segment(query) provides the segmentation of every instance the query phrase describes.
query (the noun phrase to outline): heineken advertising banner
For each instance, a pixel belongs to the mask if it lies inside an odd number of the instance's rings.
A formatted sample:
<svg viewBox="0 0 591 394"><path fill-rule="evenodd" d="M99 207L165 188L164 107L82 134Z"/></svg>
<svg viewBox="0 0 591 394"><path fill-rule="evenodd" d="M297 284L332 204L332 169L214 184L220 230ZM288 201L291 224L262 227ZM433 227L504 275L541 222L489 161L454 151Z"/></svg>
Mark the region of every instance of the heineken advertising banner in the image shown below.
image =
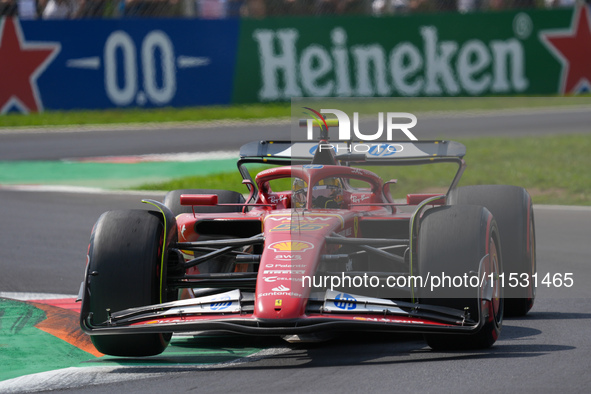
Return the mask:
<svg viewBox="0 0 591 394"><path fill-rule="evenodd" d="M209 20L183 19L107 19L103 20L21 21L16 18L0 18L0 113L80 109L177 107L222 104L288 101L293 97L384 97L572 94L589 91L591 78L591 13L587 7L565 9L497 12L467 14L453 13L429 14L386 17L327 17Z"/></svg>
<svg viewBox="0 0 591 394"><path fill-rule="evenodd" d="M292 97L474 96L487 95L542 95L588 91L591 79L591 13L588 8L466 14L452 13L381 18L363 17L301 18L270 19L261 21L249 20L242 21L233 102L238 103L288 100Z"/></svg>
<svg viewBox="0 0 591 394"><path fill-rule="evenodd" d="M235 19L212 21L205 20L137 19L21 20L15 18L0 18L0 113L15 112L27 113L54 110L122 108L147 108L229 104L231 98L239 32L239 21Z"/></svg>

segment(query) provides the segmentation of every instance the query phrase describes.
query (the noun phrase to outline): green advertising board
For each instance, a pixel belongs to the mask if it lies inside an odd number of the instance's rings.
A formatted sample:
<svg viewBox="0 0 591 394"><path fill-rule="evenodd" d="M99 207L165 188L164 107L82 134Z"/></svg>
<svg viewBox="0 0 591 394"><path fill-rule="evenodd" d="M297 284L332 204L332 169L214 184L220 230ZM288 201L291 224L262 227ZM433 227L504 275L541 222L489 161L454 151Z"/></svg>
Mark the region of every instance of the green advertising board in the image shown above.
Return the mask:
<svg viewBox="0 0 591 394"><path fill-rule="evenodd" d="M450 13L381 17L270 18L263 20L243 20L241 27L233 100L237 103L284 101L296 97L376 97L530 95L570 94L589 90L591 78L591 11L585 7L568 9L517 11L466 14Z"/></svg>

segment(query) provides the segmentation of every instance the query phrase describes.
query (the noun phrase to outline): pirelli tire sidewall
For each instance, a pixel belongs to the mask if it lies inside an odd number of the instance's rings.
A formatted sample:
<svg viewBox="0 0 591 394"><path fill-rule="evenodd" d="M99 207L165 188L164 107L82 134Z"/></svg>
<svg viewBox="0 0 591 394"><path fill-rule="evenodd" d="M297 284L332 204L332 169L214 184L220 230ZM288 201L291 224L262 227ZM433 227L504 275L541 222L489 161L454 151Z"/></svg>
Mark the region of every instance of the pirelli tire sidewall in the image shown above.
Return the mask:
<svg viewBox="0 0 591 394"><path fill-rule="evenodd" d="M81 319L86 319L90 314L93 325L102 325L108 318L107 309L114 312L130 308L155 304L167 301L165 278L161 277L166 275L166 260L162 270L162 259L164 236L162 215L158 212L142 210L106 211L98 220L91 235L86 280L86 291L84 295ZM107 335L91 335L91 340L98 351L107 355L136 357L160 354L167 346L171 337L170 333Z"/></svg>
<svg viewBox="0 0 591 394"><path fill-rule="evenodd" d="M528 192L522 187L503 185L478 185L458 188L450 193L447 204L454 205L462 205L473 204L485 206L496 219L500 235L505 278L505 315L510 316L525 316L533 306L535 300L536 290L532 276L537 270L536 256L535 225L532 199ZM510 276L520 278L520 285L515 287L507 286Z"/></svg>
<svg viewBox="0 0 591 394"><path fill-rule="evenodd" d="M433 288L427 285L416 290L421 304L446 307L466 312L471 320L480 323L480 328L477 332L469 334L428 334L424 337L431 348L445 350L474 349L488 348L494 344L501 332L503 317L503 293L497 277L502 271L501 247L498 228L493 216L485 207L472 205L463 206L444 206L427 210L421 219L417 240L417 266L419 275L424 278L428 277L471 278L475 276L485 281L468 283L463 282L461 286L450 285ZM485 299L486 294L493 294L492 300Z"/></svg>

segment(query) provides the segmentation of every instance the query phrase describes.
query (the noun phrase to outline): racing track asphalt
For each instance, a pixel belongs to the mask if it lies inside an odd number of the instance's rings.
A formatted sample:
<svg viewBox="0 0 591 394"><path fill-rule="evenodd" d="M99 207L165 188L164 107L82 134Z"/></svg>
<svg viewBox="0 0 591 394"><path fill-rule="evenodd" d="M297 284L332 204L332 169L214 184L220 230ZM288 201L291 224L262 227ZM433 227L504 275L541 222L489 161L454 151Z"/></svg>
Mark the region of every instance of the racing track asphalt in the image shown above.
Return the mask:
<svg viewBox="0 0 591 394"><path fill-rule="evenodd" d="M501 338L491 350L476 352L431 352L417 335L397 338L387 335L363 334L341 337L327 343L312 345L291 345L281 348L271 356L246 363L222 366L208 370L175 367L174 358L167 369L141 366L121 367L108 373L109 379L92 378L97 385L86 385L64 390L68 392L101 393L107 391L152 393L168 392L172 386L175 392L448 392L513 392L587 392L591 379L588 372L591 347L591 290L588 285L591 278L591 242L591 209L585 208L535 207L539 272L574 273L575 288L540 288L534 309L527 318L505 320ZM142 208L138 200L147 194L86 194L0 190L0 273L0 291L18 291L75 294L82 278L89 233L93 223L103 211L114 209ZM31 159L71 157L75 151L91 155L160 153L158 141L164 139L183 151L192 150L175 131L160 134L150 131L150 138L142 138L143 148L111 152L108 147L126 145L118 141L137 141L135 131L68 134L70 146L64 151L52 152L51 146L59 146L65 134L45 133L41 139L31 138L28 146L24 138L6 151L3 143L20 140L11 134L0 134L1 158L6 152L19 153L13 159ZM539 114L517 117L518 124L533 124L522 132L529 135L544 131L550 121ZM589 131L588 115L564 127L571 115L558 120L560 132ZM471 130L468 126L452 125L442 127L457 132L441 135L446 138L457 138ZM478 118L478 129L493 131L498 117L487 123ZM86 146L88 140L77 135L93 135L98 146ZM128 380L131 375L140 372L147 373L142 379ZM205 133L201 130L188 130L188 134ZM254 129L241 129L244 134L254 133ZM239 131L229 128L223 132L234 133ZM501 134L513 128L503 126ZM268 125L267 133L274 133L274 129ZM118 383L100 384L115 379ZM419 139L430 138L417 133ZM211 151L220 147L212 143ZM257 132L256 138L266 138ZM46 389L61 387L57 384Z"/></svg>
<svg viewBox="0 0 591 394"><path fill-rule="evenodd" d="M295 392L437 392L446 391L469 392L508 392L517 390L525 392L585 392L591 383L588 371L590 354L591 290L588 285L591 280L591 245L588 240L591 229L591 208L541 207L535 208L539 273L574 273L574 288L540 288L535 307L527 318L505 320L501 338L492 349L478 352L431 352L418 335L398 337L382 334L360 334L340 337L330 342L312 345L282 345L269 357L241 364L222 366L206 370L197 367L175 366L175 359L169 357L170 367L125 366L88 378L46 380L46 389L59 388L66 382L71 388L65 392L100 393L107 391L153 393L168 392L172 386L176 392ZM1 290L6 291L28 291L75 294L82 277L88 235L93 222L103 210L137 208L139 195L89 195L72 193L0 191L0 215L4 218L0 240ZM137 373L145 374L142 379L128 380ZM249 344L253 341L246 336L243 343ZM23 390L27 388L26 381L21 381ZM89 378L96 385L87 386Z"/></svg>
<svg viewBox="0 0 591 394"><path fill-rule="evenodd" d="M0 161L21 160L50 160L102 156L138 155L157 153L236 151L245 143L255 140L290 140L291 132L289 124L285 122L280 125L264 123L229 125L222 122L214 126L197 127L189 125L171 128L166 126L162 129L156 126L131 128L125 127L120 130L114 130L106 128L72 129L51 130L43 129L34 129L23 131L0 131ZM411 130L419 140L465 138L484 136L537 136L551 134L591 133L589 126L589 106L584 108L556 109L508 110L492 113L449 113L445 115L430 114L418 115L418 125ZM377 130L375 126L369 121L367 127L362 123L360 130ZM406 139L401 133L400 139Z"/></svg>

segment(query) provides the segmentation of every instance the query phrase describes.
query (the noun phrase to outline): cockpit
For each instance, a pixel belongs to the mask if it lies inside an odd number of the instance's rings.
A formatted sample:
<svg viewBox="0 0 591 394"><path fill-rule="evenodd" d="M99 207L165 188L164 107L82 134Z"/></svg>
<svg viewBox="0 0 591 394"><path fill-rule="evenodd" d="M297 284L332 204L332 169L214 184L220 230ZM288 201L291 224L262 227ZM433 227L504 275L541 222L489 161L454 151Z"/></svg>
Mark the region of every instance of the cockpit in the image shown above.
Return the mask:
<svg viewBox="0 0 591 394"><path fill-rule="evenodd" d="M380 203L384 202L382 195L382 180L376 175L368 171L348 167L316 165L302 166L281 167L263 171L256 176L256 181L260 194L260 203L275 204L277 209L292 208L325 209L351 209L353 205ZM287 180L290 184L292 189L283 191L274 191L275 184L280 183L286 190ZM367 209L367 205L363 207Z"/></svg>

